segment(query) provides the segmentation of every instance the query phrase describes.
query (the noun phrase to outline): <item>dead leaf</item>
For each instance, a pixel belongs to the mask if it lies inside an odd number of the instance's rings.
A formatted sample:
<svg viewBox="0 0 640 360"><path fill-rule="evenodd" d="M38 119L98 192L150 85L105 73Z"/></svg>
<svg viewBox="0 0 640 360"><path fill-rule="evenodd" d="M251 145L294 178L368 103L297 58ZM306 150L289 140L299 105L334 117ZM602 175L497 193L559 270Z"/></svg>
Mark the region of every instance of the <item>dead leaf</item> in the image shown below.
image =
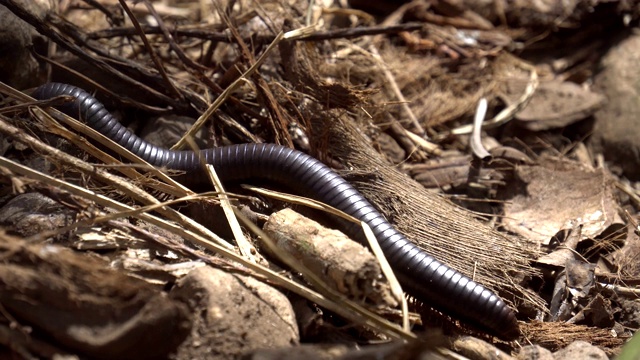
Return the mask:
<svg viewBox="0 0 640 360"><path fill-rule="evenodd" d="M562 127L583 119L591 115L603 105L605 100L604 96L591 91L571 82L562 82L555 80L547 82L541 82L528 105L515 116L521 126L529 130L536 131ZM519 102L520 97L529 81L514 79L506 83L504 92L499 97L509 105Z"/></svg>
<svg viewBox="0 0 640 360"><path fill-rule="evenodd" d="M524 165L516 168L516 180L510 183L500 196L508 202L505 204L503 225L509 230L545 245L548 245L551 238L563 229L569 229L576 225L582 225L582 238L595 238L611 225L623 223L618 214L618 207L615 202L609 175L602 169L588 169L572 161L542 157L538 165Z"/></svg>

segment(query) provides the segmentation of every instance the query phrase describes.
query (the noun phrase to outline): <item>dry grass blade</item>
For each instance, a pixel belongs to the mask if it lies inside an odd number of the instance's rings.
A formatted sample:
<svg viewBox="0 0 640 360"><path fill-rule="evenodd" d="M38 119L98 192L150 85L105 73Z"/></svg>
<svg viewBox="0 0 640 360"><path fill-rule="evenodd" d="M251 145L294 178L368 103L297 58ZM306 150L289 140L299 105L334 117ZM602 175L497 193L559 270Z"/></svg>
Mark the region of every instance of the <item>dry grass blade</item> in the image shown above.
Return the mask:
<svg viewBox="0 0 640 360"><path fill-rule="evenodd" d="M410 138L415 144L424 150L436 156L440 155L442 152L438 145L428 141L417 135L405 129L403 129L406 136Z"/></svg>
<svg viewBox="0 0 640 360"><path fill-rule="evenodd" d="M300 196L289 194L245 184L242 187L268 197L282 201L283 201L306 206L314 209L323 211L355 223L360 223L360 220L337 209L327 205L319 201L312 199Z"/></svg>
<svg viewBox="0 0 640 360"><path fill-rule="evenodd" d="M239 223L232 209L226 192L222 183L219 178L215 169L212 165L206 163L204 159L201 156L199 159L201 166L205 169L211 183L218 193L218 199L223 210L228 223L232 231L235 240L241 254L250 261L256 262L256 256L253 254L258 254L257 250L253 246L246 238L243 233ZM188 136L186 140L192 150L197 154L200 152L194 140Z"/></svg>
<svg viewBox="0 0 640 360"><path fill-rule="evenodd" d="M187 143L187 138L192 138L220 106L242 82L247 81L246 79L257 70L259 66L260 66L275 47L284 37L283 33L281 31L273 41L251 67L225 89L222 93L207 109L197 120L193 125L171 149L175 150L183 148Z"/></svg>
<svg viewBox="0 0 640 360"><path fill-rule="evenodd" d="M138 215L155 211L165 206L169 206L185 202L208 199L215 197L220 194L216 192L207 192L199 194L189 195L181 198L170 200L156 204L149 205L130 209L132 210L125 210L113 213L102 215L92 220L93 223L102 223L126 217L137 217Z"/></svg>
<svg viewBox="0 0 640 360"><path fill-rule="evenodd" d="M384 62L381 57L377 49L373 44L369 48L372 57L376 60L385 76L392 91L400 103L404 111L407 116L411 121L412 126L414 132L421 136L425 136L426 133L420 124L417 118L413 112L408 105L408 103L398 85L394 77L389 68Z"/></svg>
<svg viewBox="0 0 640 360"><path fill-rule="evenodd" d="M22 92L8 85L1 81L0 82L0 93L4 94L12 98L19 100L23 102L34 102L35 100ZM7 108L3 108L3 110L5 109Z"/></svg>
<svg viewBox="0 0 640 360"><path fill-rule="evenodd" d="M32 107L30 111L34 117L40 120L44 124L43 128L48 132L61 137L69 141L82 150L98 159L104 163L104 168L110 167L116 169L122 174L133 180L140 179L144 177L137 169L148 170L166 182L164 183L158 182L150 185L156 189L175 196L182 196L191 192L159 170L146 163L146 162L98 132L71 117L66 116L61 118L64 123L76 131L73 132L63 126L46 112L37 107ZM87 136L118 152L122 155L129 154L132 160L140 163L128 164L124 164L110 155L99 149L79 134Z"/></svg>
<svg viewBox="0 0 640 360"><path fill-rule="evenodd" d="M113 215L104 216L102 221L107 221L126 216L133 216L140 219L175 233L208 248L212 248L231 253L228 249L220 247L209 240L187 230L185 230L180 226L146 213L150 209L160 210L159 206L165 205L163 204L155 204L149 208L137 209L114 200L90 190L84 188L50 176L24 166L6 158L0 156L0 165L12 172L63 190L77 196L85 198L105 207L109 207L115 209L120 212Z"/></svg>
<svg viewBox="0 0 640 360"><path fill-rule="evenodd" d="M143 168L151 173L171 186L157 185L159 190L177 196L183 196L191 192L190 191L158 169L148 164L137 156L105 136L73 118L66 115L55 109L49 109L48 111L57 115L56 117L65 124L78 132L86 135L112 150L122 156L127 158L135 163L142 164L147 164ZM112 164L117 162L113 157L97 149L92 145L79 139L76 135L63 129L54 119L45 112L37 108L32 108L31 111L38 117L47 121L47 125L46 129L52 128L57 130L56 134L64 137L92 155L102 160L107 164ZM29 96L1 82L0 83L0 92L23 102L39 104L42 103L49 103L49 101L36 101ZM140 176L138 173L132 170L130 165L129 167L121 167L119 170L124 174L134 179ZM180 189L177 192L173 189Z"/></svg>
<svg viewBox="0 0 640 360"><path fill-rule="evenodd" d="M251 262L256 262L255 256L253 255L258 253L254 246L247 240L243 233L237 218L236 217L228 197L224 190L223 185L218 176L213 166L209 164L206 165L208 175L218 193L218 199L227 219L229 226L230 226L236 242L239 248L241 254Z"/></svg>
<svg viewBox="0 0 640 360"><path fill-rule="evenodd" d="M483 121L486 115L487 109L487 102L486 98L481 98L478 104L474 118L472 134L471 135L470 146L473 153L477 158L487 162L491 157L491 155L484 147L481 140L481 133Z"/></svg>
<svg viewBox="0 0 640 360"><path fill-rule="evenodd" d="M393 271L384 254L374 234L369 225L364 222L360 222L370 247L375 256L378 261L385 276L390 283L392 292L394 296L399 302L401 304L403 327L404 331L409 331L409 327L408 306L406 297L403 296L403 292L399 282L393 273Z"/></svg>

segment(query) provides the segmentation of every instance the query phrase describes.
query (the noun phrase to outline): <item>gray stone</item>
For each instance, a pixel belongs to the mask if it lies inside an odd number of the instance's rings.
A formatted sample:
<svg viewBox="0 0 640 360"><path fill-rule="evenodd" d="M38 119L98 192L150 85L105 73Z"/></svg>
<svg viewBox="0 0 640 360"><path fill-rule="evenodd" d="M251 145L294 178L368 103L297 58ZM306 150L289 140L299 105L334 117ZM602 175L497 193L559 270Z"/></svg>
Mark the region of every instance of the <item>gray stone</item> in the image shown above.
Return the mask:
<svg viewBox="0 0 640 360"><path fill-rule="evenodd" d="M521 348L519 352L515 358L518 360L554 360L554 356L549 350L538 345L529 345Z"/></svg>
<svg viewBox="0 0 640 360"><path fill-rule="evenodd" d="M9 9L0 4L0 81L4 82L15 88L23 89L35 86L45 81L47 73L45 67L40 65L30 51L35 39L37 44L44 44L43 38L38 35L34 28L13 14ZM34 5L29 8L38 8Z"/></svg>
<svg viewBox="0 0 640 360"><path fill-rule="evenodd" d="M258 349L272 349L290 347L299 343L299 333L291 304L285 296L275 289L253 278L233 274L210 267L203 267L192 271L178 283L171 293L172 298L186 302L193 314L193 327L191 333L178 349L175 359L224 359L235 358Z"/></svg>
<svg viewBox="0 0 640 360"><path fill-rule="evenodd" d="M566 347L554 353L555 360L571 360L578 359L601 360L607 360L609 359L605 352L601 349L585 341L575 341Z"/></svg>
<svg viewBox="0 0 640 360"><path fill-rule="evenodd" d="M38 193L27 193L19 195L12 199L0 209L0 225L4 226L14 232L19 234L24 237L32 236L48 230L54 230L71 224L75 219L75 212L66 208L54 200Z"/></svg>
<svg viewBox="0 0 640 360"><path fill-rule="evenodd" d="M640 74L637 70L637 65L640 61L640 35L633 34L611 48L602 60L602 70L595 80L596 89L607 97L607 101L602 109L595 113L595 124L591 141L594 152L603 153L606 160L618 166L626 176L632 179L640 179L640 144L637 140L640 136L640 85Z"/></svg>
<svg viewBox="0 0 640 360"><path fill-rule="evenodd" d="M155 145L169 148L173 146L191 127L195 123L196 119L184 116L174 115L168 115L151 119L145 123L140 135L143 139L150 142ZM194 137L197 146L201 148L209 148L204 139L206 126L198 131Z"/></svg>

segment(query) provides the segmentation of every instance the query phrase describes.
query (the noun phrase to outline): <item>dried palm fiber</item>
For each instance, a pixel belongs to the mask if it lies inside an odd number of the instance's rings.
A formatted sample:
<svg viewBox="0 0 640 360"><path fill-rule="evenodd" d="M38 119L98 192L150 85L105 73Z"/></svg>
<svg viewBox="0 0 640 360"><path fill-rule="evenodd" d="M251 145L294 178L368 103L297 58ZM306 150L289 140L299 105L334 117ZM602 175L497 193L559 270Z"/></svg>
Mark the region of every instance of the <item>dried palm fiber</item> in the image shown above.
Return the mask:
<svg viewBox="0 0 640 360"><path fill-rule="evenodd" d="M502 294L506 301L544 310L544 301L520 284L522 279L536 274L536 270L529 265L530 260L538 258L537 247L523 238L508 237L481 222L470 212L457 206L439 194L429 191L385 161L381 155L375 151L368 140L354 124L354 120L345 113L335 110L328 111L314 108L318 105L313 103L303 110L303 116L308 119L311 127L311 139L319 143L313 149L329 149L330 155L346 165L349 170L339 172L346 178L388 218L402 232L422 249L476 281Z"/></svg>

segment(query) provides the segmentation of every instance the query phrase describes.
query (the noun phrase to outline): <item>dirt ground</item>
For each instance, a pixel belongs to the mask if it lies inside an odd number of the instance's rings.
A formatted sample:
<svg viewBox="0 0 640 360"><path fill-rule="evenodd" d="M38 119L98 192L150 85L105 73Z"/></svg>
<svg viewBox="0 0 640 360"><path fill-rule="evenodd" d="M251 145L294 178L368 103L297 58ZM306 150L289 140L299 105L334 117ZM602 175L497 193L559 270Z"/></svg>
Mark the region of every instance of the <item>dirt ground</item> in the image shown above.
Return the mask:
<svg viewBox="0 0 640 360"><path fill-rule="evenodd" d="M393 1L324 1L72 0L58 1L0 0L0 343L1 358L174 359L410 359L425 358L516 359L606 359L615 357L640 325L640 141L640 36L637 30L640 1L578 0L560 2L435 0ZM69 83L91 92L123 124L149 142L168 148L195 149L246 143L276 143L302 151L324 162L354 185L398 229L422 249L495 292L516 312L521 334L517 340L505 341L402 293L375 251L343 235L326 206L289 194L289 189L251 181L221 184L186 173L153 168L88 127L52 109L70 99L33 100L32 89L47 82Z"/></svg>

